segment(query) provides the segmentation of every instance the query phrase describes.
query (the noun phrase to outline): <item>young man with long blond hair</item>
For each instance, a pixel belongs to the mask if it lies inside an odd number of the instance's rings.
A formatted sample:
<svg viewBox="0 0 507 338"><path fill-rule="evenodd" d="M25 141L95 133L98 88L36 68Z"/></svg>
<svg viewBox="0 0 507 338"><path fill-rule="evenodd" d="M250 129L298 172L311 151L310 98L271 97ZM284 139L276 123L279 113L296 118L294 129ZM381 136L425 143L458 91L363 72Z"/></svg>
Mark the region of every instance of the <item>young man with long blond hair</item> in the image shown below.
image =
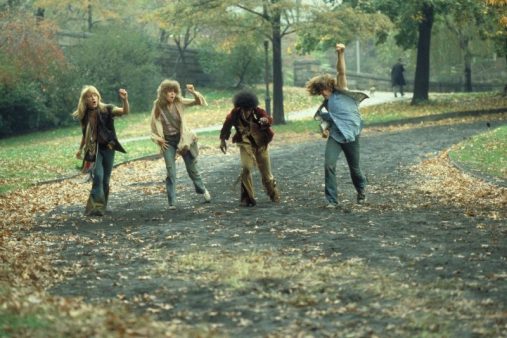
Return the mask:
<svg viewBox="0 0 507 338"><path fill-rule="evenodd" d="M320 75L308 80L306 88L310 95L322 95L325 100L323 106L327 107L327 113L320 114L321 118L328 123L329 129L324 135L328 135L325 150L325 197L327 201L327 208L333 209L338 206L337 195L336 163L341 151L345 154L353 184L357 192L357 203L361 204L365 202L365 190L367 181L360 167L360 149L359 138L363 125L359 110L359 103L369 96L359 92L352 92L348 90L345 66L345 45L338 43L336 47L337 57L337 73L336 78L329 74Z"/></svg>

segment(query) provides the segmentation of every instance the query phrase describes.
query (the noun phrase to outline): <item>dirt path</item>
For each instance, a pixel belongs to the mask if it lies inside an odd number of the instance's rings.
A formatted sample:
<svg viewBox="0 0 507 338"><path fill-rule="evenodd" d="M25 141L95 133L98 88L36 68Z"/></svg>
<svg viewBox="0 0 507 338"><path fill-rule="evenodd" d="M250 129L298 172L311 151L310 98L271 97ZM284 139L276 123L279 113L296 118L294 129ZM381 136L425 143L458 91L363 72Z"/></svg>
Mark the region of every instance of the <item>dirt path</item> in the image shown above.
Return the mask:
<svg viewBox="0 0 507 338"><path fill-rule="evenodd" d="M122 300L138 313L149 313L164 321L203 327L209 332L233 336L296 335L301 333L317 336L412 336L432 334L439 336L498 336L507 335L507 230L504 218L487 217L487 211L476 217L467 216L461 209L440 204L435 197L417 191L419 178L409 170L411 166L468 137L487 129L484 122L384 132L366 130L362 137L362 164L369 180L367 205L354 205L355 195L343 157L339 160L338 173L340 209L331 211L324 209L322 164L324 141L318 140L271 149L273 171L283 195L282 202L277 205L271 203L260 187L260 176L254 175L259 203L256 208L239 208L238 190L233 184L239 172L238 154L200 156L201 170L214 201L206 205L193 193L182 163L178 162L178 210L168 211L162 180L165 172L161 160L147 162L146 171L141 173L132 169L132 175L146 175L147 179L132 183L124 182L124 187L112 193L109 213L102 218L85 219L81 215L83 205L67 206L54 210L54 214L68 213L68 221L40 231L66 237L65 241L53 245L61 254L60 269L70 277L50 291L59 295L84 297L87 301ZM42 221L50 222L51 214Z"/></svg>

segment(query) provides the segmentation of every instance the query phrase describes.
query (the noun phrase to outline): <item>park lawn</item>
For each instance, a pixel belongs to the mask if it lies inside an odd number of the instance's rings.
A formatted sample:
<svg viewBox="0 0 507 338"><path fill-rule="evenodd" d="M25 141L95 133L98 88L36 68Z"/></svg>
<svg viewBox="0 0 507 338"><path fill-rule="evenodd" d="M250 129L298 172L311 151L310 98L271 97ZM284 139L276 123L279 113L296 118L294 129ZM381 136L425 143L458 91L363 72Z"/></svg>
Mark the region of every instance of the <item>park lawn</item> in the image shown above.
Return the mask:
<svg viewBox="0 0 507 338"><path fill-rule="evenodd" d="M218 125L222 123L232 108L232 98L235 91L227 90L214 90L202 89L202 94L205 95L208 105L204 107L200 106L191 107L186 110L186 116L187 124L195 129ZM116 126L118 133L122 139L135 137L146 136L150 134L149 128L150 112L135 113L128 117L128 121L119 120ZM301 110L306 108L315 107L319 105L321 101L321 97L310 97L306 92L304 88L292 87L284 87L284 109L286 113ZM260 106L264 107L264 91L258 87L254 90L258 96Z"/></svg>
<svg viewBox="0 0 507 338"><path fill-rule="evenodd" d="M502 108L507 108L507 99L503 96L497 93L485 92L477 93L462 93L430 94L428 103L418 105L410 105L410 101L396 101L380 105L372 106L368 106L361 109L362 116L366 124L373 124L390 122L419 117L437 115L455 112L469 112Z"/></svg>
<svg viewBox="0 0 507 338"><path fill-rule="evenodd" d="M488 132L477 135L469 139L454 146L449 155L452 160L459 164L475 171L479 171L487 175L501 178L507 181L507 125L504 125Z"/></svg>
<svg viewBox="0 0 507 338"><path fill-rule="evenodd" d="M0 140L0 194L6 193L12 190L26 188L40 182L63 178L78 174L82 162L75 158L81 135L77 121L76 126L29 134ZM366 125L450 112L492 109L506 107L506 99L494 93L481 93L461 94L440 94L431 96L428 105L411 106L407 101L402 101L361 108ZM116 124L117 133L121 142L127 150L127 154L117 153L115 160L116 164L159 153L158 149L149 139L149 112L134 112L126 117L118 118ZM195 128L219 125L231 108L232 91L209 90L205 92L209 105L205 107L193 107L188 110L188 124ZM274 145L301 141L301 138L319 138L317 122L309 118L305 120L291 121L284 125L273 126L276 133ZM296 111L317 106L320 101L320 97L309 97L303 88L286 87L285 92L285 112ZM198 133L200 145L205 150L217 151L218 147L218 131ZM256 89L260 100L264 97L261 87ZM485 167L494 167L494 161L490 161ZM478 166L482 166L481 161L476 161ZM493 158L503 154L492 154ZM493 173L498 173L498 169L492 169Z"/></svg>

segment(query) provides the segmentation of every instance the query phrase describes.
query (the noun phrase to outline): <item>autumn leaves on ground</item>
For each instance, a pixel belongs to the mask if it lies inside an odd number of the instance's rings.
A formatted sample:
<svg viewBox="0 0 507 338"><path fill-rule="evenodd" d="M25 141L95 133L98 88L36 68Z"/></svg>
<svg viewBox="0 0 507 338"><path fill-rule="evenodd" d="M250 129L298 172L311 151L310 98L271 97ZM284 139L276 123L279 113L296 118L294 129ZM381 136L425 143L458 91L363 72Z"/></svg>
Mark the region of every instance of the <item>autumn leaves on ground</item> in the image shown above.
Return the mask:
<svg viewBox="0 0 507 338"><path fill-rule="evenodd" d="M192 188L180 160L178 164L178 210L167 210L163 181L165 168L161 159L133 162L114 169L110 210L103 218L86 218L81 214L91 184L82 177L14 192L1 197L3 221L1 240L0 335L40 337L55 336L89 337L124 336L267 336L271 337L320 336L507 336L506 189L457 170L449 161L447 151L466 138L505 124L505 112L474 117L466 116L419 124L365 128L362 137L362 160L369 182L367 204L357 206L343 158L338 165L340 209L331 211L323 208L322 140L316 133L275 138L271 150L273 170L283 195L281 204L272 204L262 191L258 175L254 177L259 204L256 208L240 208L235 182L239 169L237 150L223 156L215 149L207 149L199 159L202 173L213 196L212 204L203 204Z"/></svg>

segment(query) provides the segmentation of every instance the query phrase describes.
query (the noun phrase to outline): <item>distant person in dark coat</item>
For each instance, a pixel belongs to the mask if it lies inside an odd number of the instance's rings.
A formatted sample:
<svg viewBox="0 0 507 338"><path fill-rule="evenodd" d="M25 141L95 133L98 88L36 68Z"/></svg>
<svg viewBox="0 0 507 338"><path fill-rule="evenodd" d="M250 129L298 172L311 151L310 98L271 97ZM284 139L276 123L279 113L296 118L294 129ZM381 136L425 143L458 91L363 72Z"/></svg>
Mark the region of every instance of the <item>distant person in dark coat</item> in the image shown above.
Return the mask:
<svg viewBox="0 0 507 338"><path fill-rule="evenodd" d="M394 95L396 98L397 96L397 91L398 93L397 87L399 88L399 92L403 98L404 94L403 86L407 84L406 83L403 72L404 73L405 70L403 65L402 63L402 59L400 58L396 64L392 67L391 74L391 78Z"/></svg>

